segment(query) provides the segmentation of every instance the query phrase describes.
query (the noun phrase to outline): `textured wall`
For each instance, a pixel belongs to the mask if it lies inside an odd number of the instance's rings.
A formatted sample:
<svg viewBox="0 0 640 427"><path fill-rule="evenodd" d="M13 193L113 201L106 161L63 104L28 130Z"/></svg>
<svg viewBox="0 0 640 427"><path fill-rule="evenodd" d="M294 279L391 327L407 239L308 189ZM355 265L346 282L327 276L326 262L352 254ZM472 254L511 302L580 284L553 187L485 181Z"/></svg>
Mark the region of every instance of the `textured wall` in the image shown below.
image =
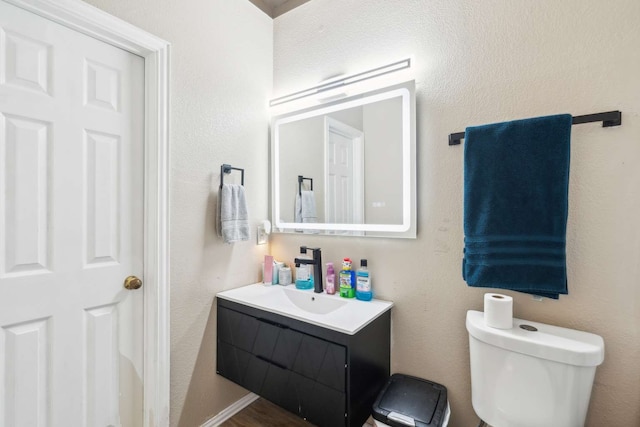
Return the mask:
<svg viewBox="0 0 640 427"><path fill-rule="evenodd" d="M171 426L196 427L246 394L245 390L215 374L215 311L211 309L215 292L258 281L260 260L268 247L255 245L255 224L267 217L268 195L268 119L267 102L272 84L272 20L248 1L210 0L88 0L94 5L166 40L171 43L171 304ZM251 241L228 245L217 238L213 226L220 166L223 162L244 168L251 227ZM233 182L235 172L224 181Z"/></svg>
<svg viewBox="0 0 640 427"><path fill-rule="evenodd" d="M469 125L563 112L582 114L615 109L623 110L623 127L604 129L594 124L573 127L568 254L570 295L558 301L535 302L529 297L513 293L518 317L596 332L606 339L606 360L597 373L588 426L640 426L640 374L636 368L640 355L640 232L636 221L640 214L640 119L640 35L635 24L640 18L640 4L635 0L500 1L412 0L314 0L276 19L273 49L274 94L290 93L341 72L356 72L414 54L418 109L418 239L404 240L281 235L272 237L271 251L280 259L292 261L300 244L321 245L326 261L338 262L341 257L368 258L375 289L380 297L394 301L392 369L442 382L449 388L453 415L451 427L476 425L470 402L467 336L463 321L467 309L481 309L483 289L468 289L459 275L462 244L462 147L447 147L446 136ZM267 114L264 101L270 97L272 53L271 20L248 2L237 0L88 0L95 5L171 42L172 243L172 426L196 427L247 392L214 375L215 323L210 305L216 291L257 281L259 261L265 249L250 242L227 246L215 238L212 226L215 200L209 193L223 161L246 168L252 225L267 216Z"/></svg>
<svg viewBox="0 0 640 427"><path fill-rule="evenodd" d="M376 295L395 302L392 317L392 369L441 382L449 388L453 427L478 425L471 406L467 332L463 323L467 309L482 309L483 289L469 289L461 278L462 228L462 147L447 147L447 135L471 125L565 112L576 115L619 109L623 112L623 126L603 129L597 124L573 126L568 235L569 296L538 302L514 292L516 316L593 332L602 335L606 344L605 362L597 371L587 426L640 426L640 280L640 193L640 30L640 2L634 0L603 2L597 0L537 1L490 0L314 0L274 20L274 94L278 96L312 86L334 74L360 71L413 55L418 107L418 239L403 240L284 235L272 236L271 251L277 258L291 262L300 244L322 247L324 260L337 262L341 257L368 258Z"/></svg>

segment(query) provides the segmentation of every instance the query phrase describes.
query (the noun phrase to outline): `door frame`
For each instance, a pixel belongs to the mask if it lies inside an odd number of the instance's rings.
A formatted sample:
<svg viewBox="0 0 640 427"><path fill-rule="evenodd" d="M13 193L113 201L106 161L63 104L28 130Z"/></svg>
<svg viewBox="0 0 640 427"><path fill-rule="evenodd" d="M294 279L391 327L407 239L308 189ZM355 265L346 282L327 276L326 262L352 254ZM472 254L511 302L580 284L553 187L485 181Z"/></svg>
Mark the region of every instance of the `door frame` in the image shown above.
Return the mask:
<svg viewBox="0 0 640 427"><path fill-rule="evenodd" d="M144 398L143 403L144 427L169 426L170 393L169 248L169 43L80 0L0 0L21 8L89 36L144 58L145 87L144 162L144 359Z"/></svg>

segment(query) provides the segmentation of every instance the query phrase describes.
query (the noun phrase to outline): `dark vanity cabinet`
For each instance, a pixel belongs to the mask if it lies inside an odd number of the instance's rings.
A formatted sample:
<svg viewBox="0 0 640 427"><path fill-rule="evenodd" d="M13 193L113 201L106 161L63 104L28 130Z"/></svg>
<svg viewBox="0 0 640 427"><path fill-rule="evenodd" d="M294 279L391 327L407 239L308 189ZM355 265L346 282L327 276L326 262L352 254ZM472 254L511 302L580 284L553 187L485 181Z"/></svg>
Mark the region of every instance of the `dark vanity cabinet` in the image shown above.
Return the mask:
<svg viewBox="0 0 640 427"><path fill-rule="evenodd" d="M361 427L370 415L373 402L389 377L390 343L390 311L385 312L354 335L346 334L226 300L217 298L217 373L270 401L320 427L353 426Z"/></svg>

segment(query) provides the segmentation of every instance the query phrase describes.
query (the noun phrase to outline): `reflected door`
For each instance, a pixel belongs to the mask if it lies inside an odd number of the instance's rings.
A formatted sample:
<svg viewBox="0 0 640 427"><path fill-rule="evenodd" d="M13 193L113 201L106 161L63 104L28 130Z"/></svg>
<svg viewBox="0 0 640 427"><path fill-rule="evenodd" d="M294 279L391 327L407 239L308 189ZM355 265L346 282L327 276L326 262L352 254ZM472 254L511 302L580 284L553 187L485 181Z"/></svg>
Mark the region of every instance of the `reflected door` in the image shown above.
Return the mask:
<svg viewBox="0 0 640 427"><path fill-rule="evenodd" d="M364 224L364 168L363 163L364 155L363 148L364 136L363 132L332 118L325 117L325 222L329 223L352 224Z"/></svg>
<svg viewBox="0 0 640 427"><path fill-rule="evenodd" d="M142 230L144 63L143 59L0 1L0 425L8 427L131 426L142 426L142 357L143 335L142 290L124 290L122 281L131 274L142 278Z"/></svg>

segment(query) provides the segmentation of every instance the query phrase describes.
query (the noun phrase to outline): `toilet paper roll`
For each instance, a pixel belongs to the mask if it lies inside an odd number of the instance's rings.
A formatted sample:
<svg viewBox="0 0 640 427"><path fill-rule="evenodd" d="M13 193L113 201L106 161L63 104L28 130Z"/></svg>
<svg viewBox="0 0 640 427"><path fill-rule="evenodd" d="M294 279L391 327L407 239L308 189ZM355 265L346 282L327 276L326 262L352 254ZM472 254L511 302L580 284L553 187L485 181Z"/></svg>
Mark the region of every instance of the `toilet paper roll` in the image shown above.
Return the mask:
<svg viewBox="0 0 640 427"><path fill-rule="evenodd" d="M485 325L493 328L502 329L511 329L513 325L513 298L506 295L491 293L486 293L484 296L484 317Z"/></svg>

